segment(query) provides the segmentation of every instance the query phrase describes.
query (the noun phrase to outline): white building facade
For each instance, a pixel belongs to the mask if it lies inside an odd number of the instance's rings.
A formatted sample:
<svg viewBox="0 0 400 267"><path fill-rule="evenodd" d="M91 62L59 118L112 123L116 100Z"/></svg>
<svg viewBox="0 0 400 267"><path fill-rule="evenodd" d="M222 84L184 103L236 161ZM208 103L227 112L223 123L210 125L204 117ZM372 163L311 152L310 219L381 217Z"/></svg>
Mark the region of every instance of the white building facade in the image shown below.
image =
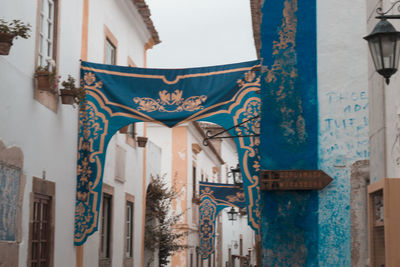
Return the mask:
<svg viewBox="0 0 400 267"><path fill-rule="evenodd" d="M227 177L231 167L235 167L238 161L236 148L233 139L210 140L208 147L202 144L208 127L215 131L215 125L194 122L170 128L154 124L148 124L147 133L149 139L153 140L162 150L161 172L167 178L171 185L176 186L180 193L179 197L173 204L173 210L177 213L184 213L176 228L188 232L188 236L183 242L188 248L175 254L171 257L170 266L176 267L225 266L240 266L240 260L231 256L241 254L245 256L253 253L252 258L255 262L255 239L254 232L247 224L247 215L238 215L238 220L233 222L229 221L226 213L230 209L225 209L217 216L216 223L215 253L207 260L202 260L199 251L200 242L199 237L199 182L233 183L232 177ZM221 127L217 127L217 131L223 131Z"/></svg>
<svg viewBox="0 0 400 267"><path fill-rule="evenodd" d="M7 21L18 19L32 25L31 37L27 40L21 39L15 40L8 56L0 56L0 178L0 204L1 208L0 239L0 263L6 266L74 266L77 257L78 267L83 256L83 266L143 266L143 255L145 195L146 184L151 174L159 173L161 168L160 149L149 140L145 148L137 147L136 136L146 136L145 123L132 125L115 135L108 146L105 169L102 205L98 231L89 237L83 248L83 254L77 255L73 242L76 182L78 108L61 104L57 91L38 89L35 71L38 66L50 66L63 81L70 75L79 80L79 59L101 63L146 67L146 51L160 41L149 17L149 11L144 1L137 0L97 1L77 1L45 0L40 1L1 1L0 6L0 17Z"/></svg>

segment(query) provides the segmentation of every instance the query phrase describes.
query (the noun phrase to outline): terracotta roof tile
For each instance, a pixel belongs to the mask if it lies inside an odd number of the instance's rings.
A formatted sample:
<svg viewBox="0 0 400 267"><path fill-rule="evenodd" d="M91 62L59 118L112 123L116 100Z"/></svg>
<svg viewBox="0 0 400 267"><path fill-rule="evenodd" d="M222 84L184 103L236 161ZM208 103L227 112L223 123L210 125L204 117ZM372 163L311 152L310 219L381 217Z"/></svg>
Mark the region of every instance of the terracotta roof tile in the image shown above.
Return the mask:
<svg viewBox="0 0 400 267"><path fill-rule="evenodd" d="M147 28L150 33L154 43L154 45L158 44L162 41L159 38L159 37L158 33L150 17L151 13L148 6L145 1L146 0L131 0L136 7L137 7L138 11L142 17L143 20Z"/></svg>
<svg viewBox="0 0 400 267"><path fill-rule="evenodd" d="M257 57L260 58L260 54L261 42L260 35L261 19L262 15L261 14L261 1L263 0L250 0L252 18L253 36L257 54Z"/></svg>

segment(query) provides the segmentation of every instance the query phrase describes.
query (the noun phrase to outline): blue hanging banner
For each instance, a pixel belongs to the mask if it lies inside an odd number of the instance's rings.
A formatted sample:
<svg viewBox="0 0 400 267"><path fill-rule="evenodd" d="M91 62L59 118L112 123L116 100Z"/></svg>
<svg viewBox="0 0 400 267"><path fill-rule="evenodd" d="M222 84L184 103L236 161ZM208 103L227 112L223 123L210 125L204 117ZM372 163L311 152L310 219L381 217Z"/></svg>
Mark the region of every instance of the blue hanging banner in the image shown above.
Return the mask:
<svg viewBox="0 0 400 267"><path fill-rule="evenodd" d="M200 242L200 252L203 259L209 258L215 250L215 223L216 217L221 210L227 207L237 207L241 209L246 207L245 193L244 192L243 187L232 184L208 183L204 182L200 182L200 204L199 208L200 214L199 230Z"/></svg>
<svg viewBox="0 0 400 267"><path fill-rule="evenodd" d="M77 184L74 243L78 246L84 244L87 238L97 230L101 196L106 149L111 137L121 128L133 122L152 122L171 127L187 122L200 120L215 123L227 129L242 123L242 127L229 129L229 133L234 136L241 135L235 141L237 147L244 185L244 192L248 213L248 224L258 232L260 219L259 206L259 173L260 160L258 150L259 138L250 134L259 132L259 120L248 120L260 114L260 61L251 61L242 63L200 68L178 69L147 69L98 64L86 62L81 62L81 82L86 92L85 100L81 108L79 120Z"/></svg>

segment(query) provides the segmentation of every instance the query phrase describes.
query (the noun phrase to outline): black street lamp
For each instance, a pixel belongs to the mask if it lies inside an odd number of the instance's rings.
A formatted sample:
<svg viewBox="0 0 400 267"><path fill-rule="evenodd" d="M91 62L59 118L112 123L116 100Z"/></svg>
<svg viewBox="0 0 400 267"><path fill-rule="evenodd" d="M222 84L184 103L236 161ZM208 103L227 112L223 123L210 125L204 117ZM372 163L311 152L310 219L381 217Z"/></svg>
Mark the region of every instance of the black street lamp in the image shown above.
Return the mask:
<svg viewBox="0 0 400 267"><path fill-rule="evenodd" d="M228 220L232 221L236 221L237 219L238 213L232 206L229 212L227 212L228 216Z"/></svg>
<svg viewBox="0 0 400 267"><path fill-rule="evenodd" d="M238 163L237 165L234 169L234 167L229 168L231 169L231 171L233 178L235 184L238 185L242 185L243 183L242 176L240 168L240 166Z"/></svg>
<svg viewBox="0 0 400 267"><path fill-rule="evenodd" d="M381 19L370 34L363 38L368 41L369 47L376 71L385 78L386 83L389 84L391 76L397 71L398 67L400 52L400 32L397 31L391 23L386 20L389 19L400 19L400 15L386 15L396 4L400 3L400 1L396 1L388 11L382 12L381 8L376 9L376 13L380 16L376 16L376 18ZM400 12L400 5L398 8Z"/></svg>

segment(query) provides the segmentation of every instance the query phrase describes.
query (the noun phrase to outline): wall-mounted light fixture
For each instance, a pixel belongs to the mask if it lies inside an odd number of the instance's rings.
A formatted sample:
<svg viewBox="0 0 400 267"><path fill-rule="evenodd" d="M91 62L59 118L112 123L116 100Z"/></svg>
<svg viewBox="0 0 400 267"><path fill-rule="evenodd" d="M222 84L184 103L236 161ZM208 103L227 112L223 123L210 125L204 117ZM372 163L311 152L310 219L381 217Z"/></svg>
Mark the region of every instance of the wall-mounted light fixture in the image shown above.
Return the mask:
<svg viewBox="0 0 400 267"><path fill-rule="evenodd" d="M400 32L397 31L391 23L386 20L391 19L400 19L400 15L387 15L400 1L396 1L386 12L382 12L382 8L377 8L375 12L379 15L375 17L380 20L373 30L368 36L363 38L368 41L369 47L376 71L385 78L386 84L389 84L390 78L393 74L397 72L399 60L400 52ZM396 8L400 13L400 5Z"/></svg>
<svg viewBox="0 0 400 267"><path fill-rule="evenodd" d="M235 249L238 249L239 246L238 241L232 241L233 245L234 250Z"/></svg>
<svg viewBox="0 0 400 267"><path fill-rule="evenodd" d="M139 147L145 147L148 140L148 138L146 137L138 136L137 138L137 142Z"/></svg>
<svg viewBox="0 0 400 267"><path fill-rule="evenodd" d="M237 219L238 213L232 206L230 210L230 211L227 212L228 216L228 220L232 221L236 221Z"/></svg>
<svg viewBox="0 0 400 267"><path fill-rule="evenodd" d="M230 172L227 173L228 177L232 176L233 180L234 180L234 184L237 185L242 186L243 182L242 177L240 166L238 163L236 167L230 167Z"/></svg>

